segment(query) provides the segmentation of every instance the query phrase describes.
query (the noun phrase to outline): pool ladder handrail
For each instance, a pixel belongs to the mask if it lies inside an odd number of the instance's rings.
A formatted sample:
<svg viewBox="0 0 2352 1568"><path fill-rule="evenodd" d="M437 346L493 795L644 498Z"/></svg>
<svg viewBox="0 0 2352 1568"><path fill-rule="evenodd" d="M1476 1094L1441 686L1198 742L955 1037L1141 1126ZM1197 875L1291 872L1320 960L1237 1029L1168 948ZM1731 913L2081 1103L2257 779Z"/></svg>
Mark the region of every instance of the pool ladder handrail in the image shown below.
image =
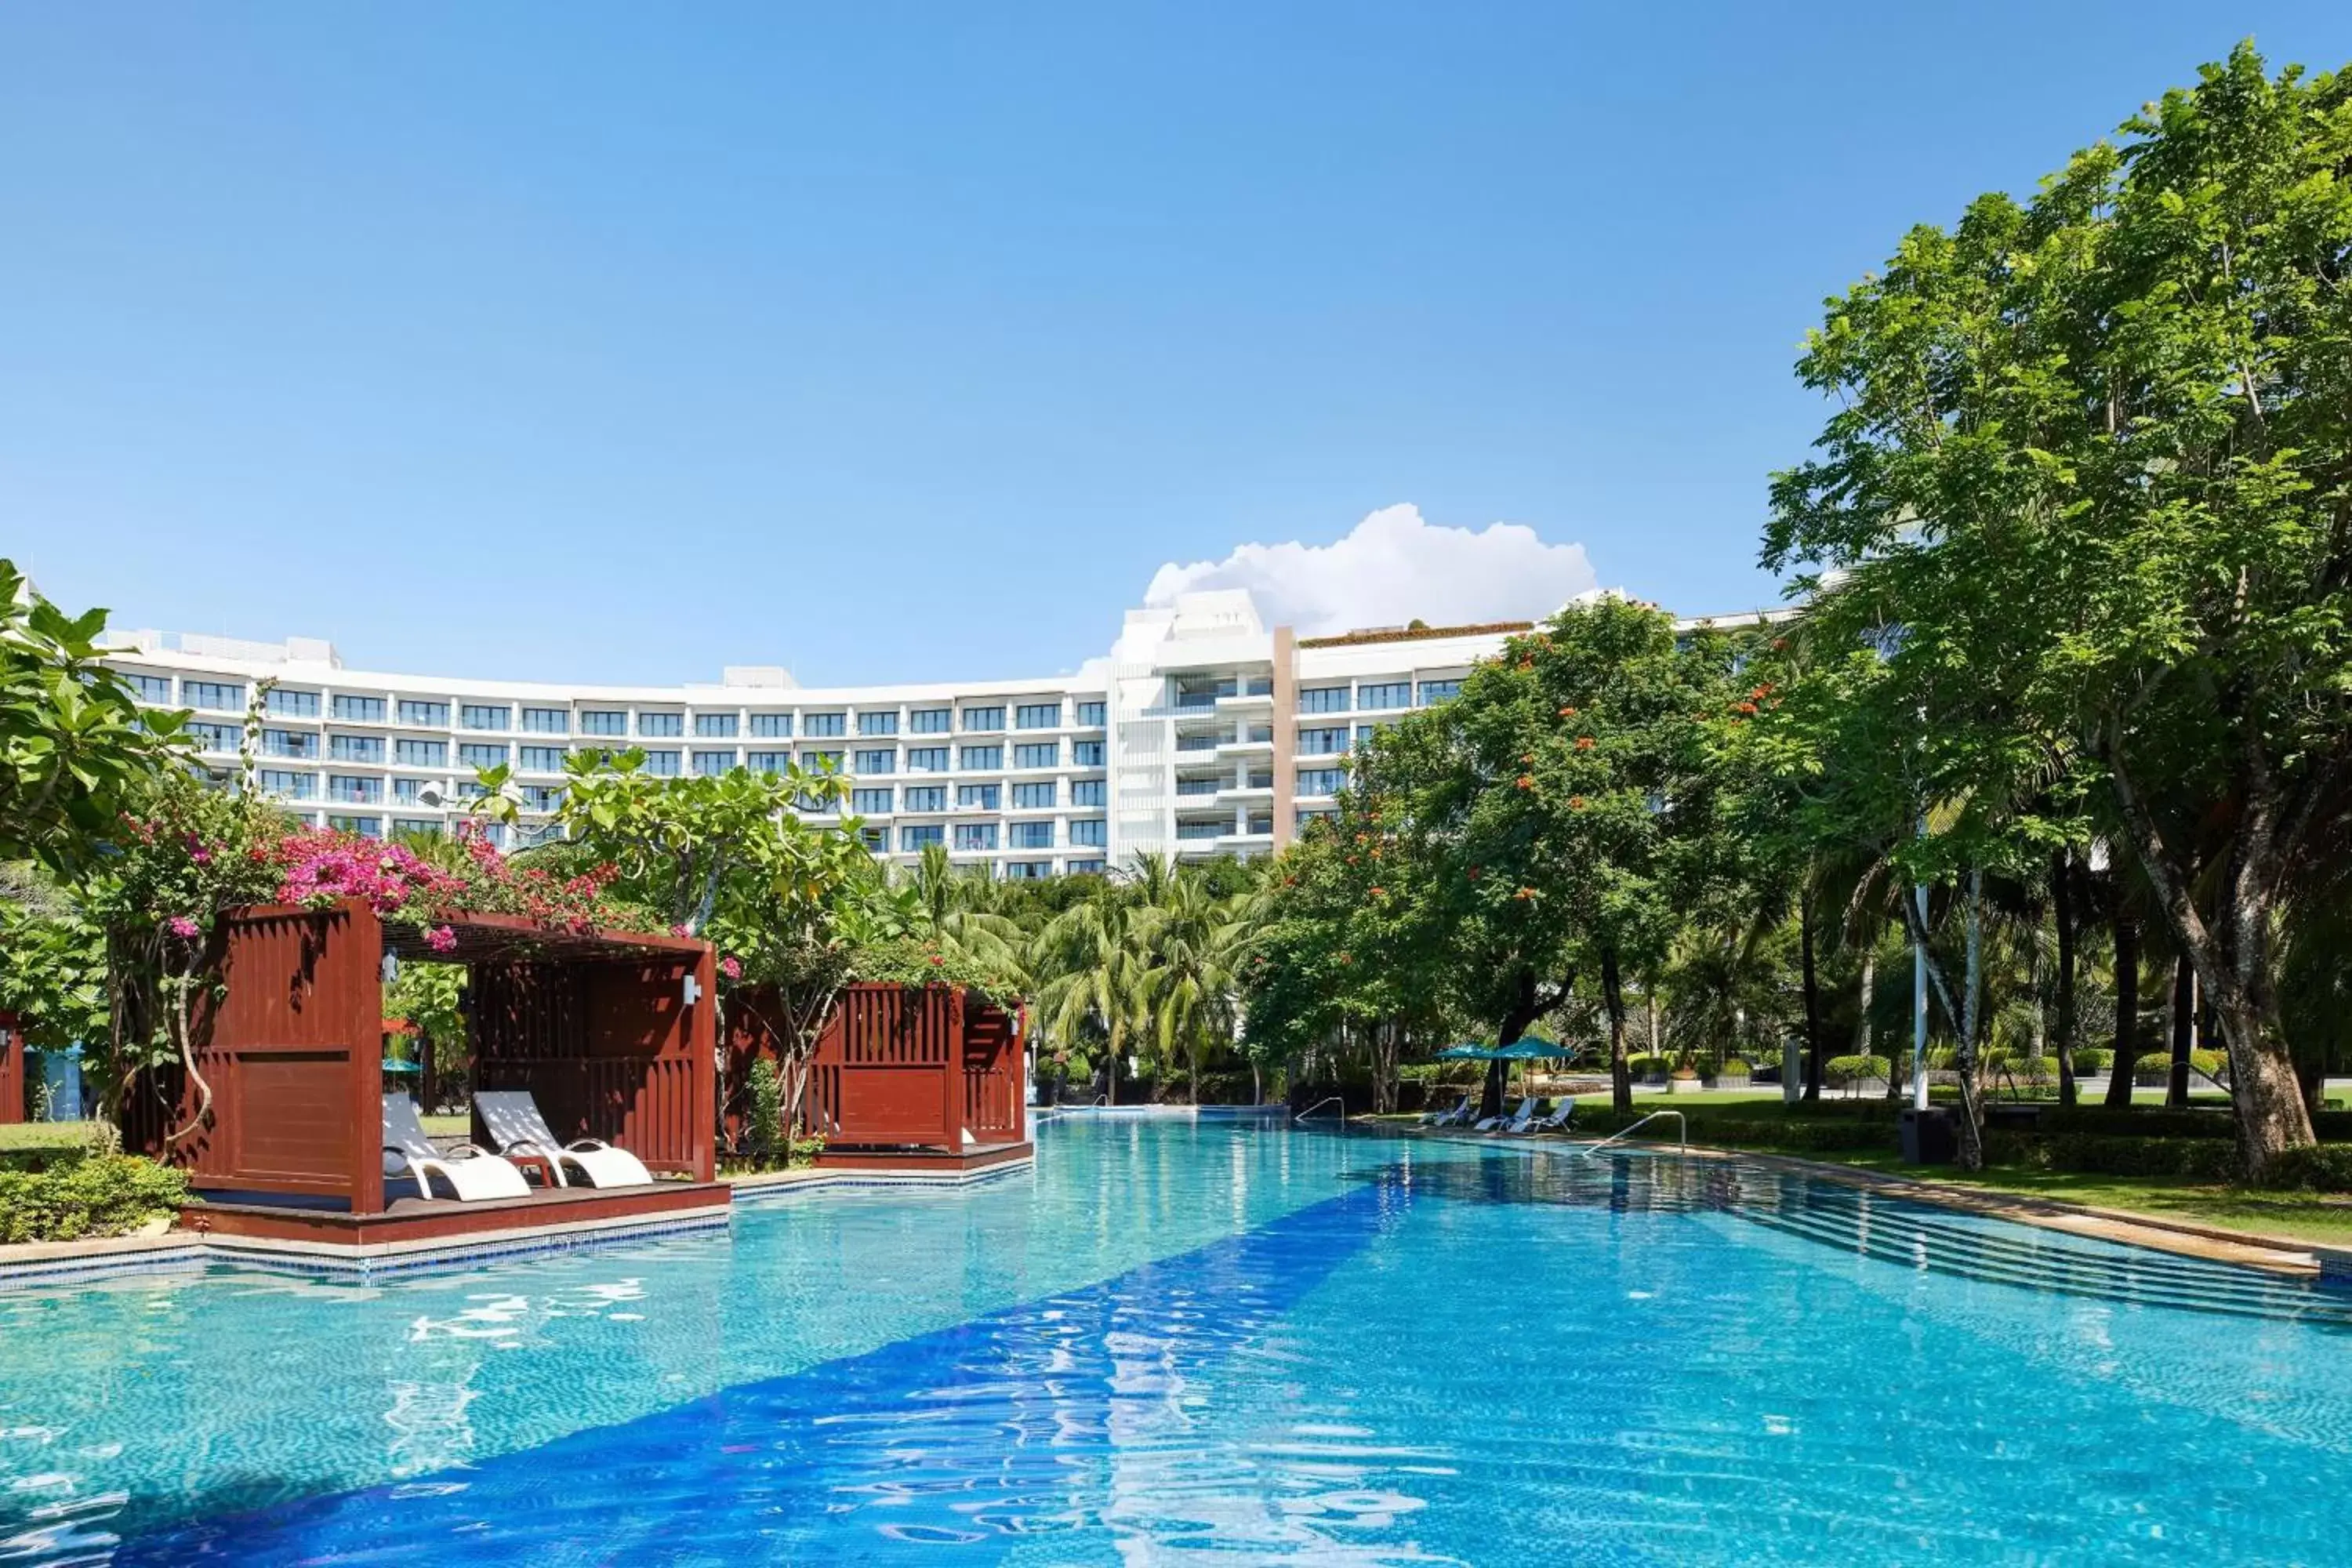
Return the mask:
<svg viewBox="0 0 2352 1568"><path fill-rule="evenodd" d="M1342 1096L1335 1094L1318 1100L1293 1117L1293 1125L1303 1124L1309 1116L1325 1106L1337 1103L1340 1108L1339 1121L1343 1129L1346 1125L1345 1103Z"/></svg>
<svg viewBox="0 0 2352 1568"><path fill-rule="evenodd" d="M1676 1120L1678 1126L1678 1152L1687 1155L1687 1126L1685 1113L1675 1109L1662 1109L1644 1115L1635 1122L1598 1142L1581 1149L1579 1152L1588 1157L1630 1136L1651 1121L1671 1116Z"/></svg>

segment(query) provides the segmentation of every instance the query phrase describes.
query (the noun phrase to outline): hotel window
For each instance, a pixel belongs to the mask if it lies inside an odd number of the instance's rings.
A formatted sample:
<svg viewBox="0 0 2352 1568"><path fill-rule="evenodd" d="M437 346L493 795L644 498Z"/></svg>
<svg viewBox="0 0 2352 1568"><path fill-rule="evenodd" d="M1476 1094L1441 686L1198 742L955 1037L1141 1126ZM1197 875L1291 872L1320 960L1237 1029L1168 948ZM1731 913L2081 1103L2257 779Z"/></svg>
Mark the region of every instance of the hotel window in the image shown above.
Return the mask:
<svg viewBox="0 0 2352 1568"><path fill-rule="evenodd" d="M426 781L401 778L393 781L392 798L396 805L415 805L419 804L419 793Z"/></svg>
<svg viewBox="0 0 2352 1568"><path fill-rule="evenodd" d="M319 739L315 733L278 729L264 729L261 733L261 751L266 755L301 758L317 758Z"/></svg>
<svg viewBox="0 0 2352 1568"><path fill-rule="evenodd" d="M347 816L330 814L327 818L327 826L331 829L368 838L379 838L382 835L382 818L378 816Z"/></svg>
<svg viewBox="0 0 2352 1568"><path fill-rule="evenodd" d="M851 810L860 815L885 815L893 812L894 792L890 787L854 789L851 795Z"/></svg>
<svg viewBox="0 0 2352 1568"><path fill-rule="evenodd" d="M1050 860L1006 862L1003 875L1007 880L1047 880L1052 877L1052 864Z"/></svg>
<svg viewBox="0 0 2352 1568"><path fill-rule="evenodd" d="M627 732L627 713L624 710L582 710L579 716L580 732L584 735L605 736L625 736Z"/></svg>
<svg viewBox="0 0 2352 1568"><path fill-rule="evenodd" d="M901 826L899 841L902 852L919 852L927 847L943 845L945 831L942 825L908 825Z"/></svg>
<svg viewBox="0 0 2352 1568"><path fill-rule="evenodd" d="M446 742L408 739L398 739L394 744L394 757L399 765L441 767L446 764L447 749Z"/></svg>
<svg viewBox="0 0 2352 1568"><path fill-rule="evenodd" d="M1015 822L1009 826L1009 846L1015 849L1033 849L1052 848L1054 841L1054 822L1046 820Z"/></svg>
<svg viewBox="0 0 2352 1568"><path fill-rule="evenodd" d="M559 746L525 745L519 748L519 765L522 771L535 773L562 773L565 765L565 748Z"/></svg>
<svg viewBox="0 0 2352 1568"><path fill-rule="evenodd" d="M652 750L645 752L641 771L653 776L672 777L680 775L681 753L676 750Z"/></svg>
<svg viewBox="0 0 2352 1568"><path fill-rule="evenodd" d="M1057 727L1061 721L1061 704L1057 701L1051 703L1019 704L1014 710L1015 728L1023 730L1050 729Z"/></svg>
<svg viewBox="0 0 2352 1568"><path fill-rule="evenodd" d="M182 681L183 702L194 709L209 710L234 711L243 709L245 700L245 689L242 683L191 680Z"/></svg>
<svg viewBox="0 0 2352 1568"><path fill-rule="evenodd" d="M1105 860L1097 858L1074 859L1067 862L1066 870L1069 875L1101 875L1106 869Z"/></svg>
<svg viewBox="0 0 2352 1568"><path fill-rule="evenodd" d="M1012 804L1014 809L1042 809L1054 807L1056 804L1057 785L1054 780L1032 783L1018 783L1012 785Z"/></svg>
<svg viewBox="0 0 2352 1568"><path fill-rule="evenodd" d="M961 823L954 825L953 847L960 851L992 851L998 847L998 826L993 823Z"/></svg>
<svg viewBox="0 0 2352 1568"><path fill-rule="evenodd" d="M695 721L695 733L698 736L711 738L732 738L739 734L740 716L731 712L708 712L697 714Z"/></svg>
<svg viewBox="0 0 2352 1568"><path fill-rule="evenodd" d="M464 704L459 709L460 723L463 728L479 731L505 731L512 727L512 708L504 705Z"/></svg>
<svg viewBox="0 0 2352 1568"><path fill-rule="evenodd" d="M1296 826L1302 831L1318 822L1336 822L1339 814L1334 809L1301 809L1296 813Z"/></svg>
<svg viewBox="0 0 2352 1568"><path fill-rule="evenodd" d="M290 799L304 800L315 798L317 791L317 774L278 770L263 769L258 771L257 776L258 786L265 793Z"/></svg>
<svg viewBox="0 0 2352 1568"><path fill-rule="evenodd" d="M570 730L570 710L562 708L526 707L521 710L521 728L525 732L550 734L568 734Z"/></svg>
<svg viewBox="0 0 2352 1568"><path fill-rule="evenodd" d="M1451 699L1458 695L1462 683L1459 678L1433 680L1423 679L1419 685L1419 699L1422 705L1426 706Z"/></svg>
<svg viewBox="0 0 2352 1568"><path fill-rule="evenodd" d="M863 847L871 854L879 855L887 853L889 841L887 826L861 826L857 835Z"/></svg>
<svg viewBox="0 0 2352 1568"><path fill-rule="evenodd" d="M457 749L459 765L478 769L493 768L507 763L509 752L509 747L502 743L480 742L459 743Z"/></svg>
<svg viewBox="0 0 2352 1568"><path fill-rule="evenodd" d="M898 733L898 714L894 710L860 711L857 722L857 733L866 736L891 736Z"/></svg>
<svg viewBox="0 0 2352 1568"><path fill-rule="evenodd" d="M1382 730L1388 728L1388 724L1359 724L1355 729L1354 746L1360 750Z"/></svg>
<svg viewBox="0 0 2352 1568"><path fill-rule="evenodd" d="M1349 689L1346 686L1302 689L1298 694L1298 711L1307 713L1344 712L1349 710Z"/></svg>
<svg viewBox="0 0 2352 1568"><path fill-rule="evenodd" d="M697 775L709 777L722 776L732 770L736 762L736 753L731 750L696 750L692 756L693 771Z"/></svg>
<svg viewBox="0 0 2352 1568"><path fill-rule="evenodd" d="M805 714L803 720L803 735L811 738L828 738L843 736L845 732L845 714L837 712L816 712Z"/></svg>
<svg viewBox="0 0 2352 1568"><path fill-rule="evenodd" d="M148 703L168 705L172 700L172 681L169 677L121 671L124 683L137 700Z"/></svg>
<svg viewBox="0 0 2352 1568"><path fill-rule="evenodd" d="M273 716L294 718L317 718L320 709L320 694L315 691L293 690L274 688L267 698L267 710Z"/></svg>
<svg viewBox="0 0 2352 1568"><path fill-rule="evenodd" d="M424 727L446 728L449 721L449 705L446 702L402 699L397 703L397 715L400 724Z"/></svg>
<svg viewBox="0 0 2352 1568"><path fill-rule="evenodd" d="M1018 743L1013 749L1014 766L1021 769L1049 768L1058 766L1060 759L1060 746L1058 742Z"/></svg>
<svg viewBox="0 0 2352 1568"><path fill-rule="evenodd" d="M424 837L441 837L444 826L436 819L395 817L393 822L393 830L395 835L409 835Z"/></svg>
<svg viewBox="0 0 2352 1568"><path fill-rule="evenodd" d="M966 707L962 710L962 728L968 731L992 731L1003 730L1004 724L1004 709L1001 706Z"/></svg>
<svg viewBox="0 0 2352 1568"><path fill-rule="evenodd" d="M636 731L639 736L660 738L677 737L683 734L683 715L676 712L639 712L636 721Z"/></svg>
<svg viewBox="0 0 2352 1568"><path fill-rule="evenodd" d="M909 813L943 811L947 809L947 791L944 785L908 786L904 793L904 809Z"/></svg>
<svg viewBox="0 0 2352 1568"><path fill-rule="evenodd" d="M328 781L328 796L332 800L355 804L379 804L383 798L383 780L374 777L330 774Z"/></svg>
<svg viewBox="0 0 2352 1568"><path fill-rule="evenodd" d="M1358 705L1360 710L1370 710L1409 708L1412 704L1412 684L1410 680L1373 684L1360 684L1358 689Z"/></svg>
<svg viewBox="0 0 2352 1568"><path fill-rule="evenodd" d="M1102 701L1082 700L1076 705L1076 724L1081 727L1103 727L1106 722L1106 703Z"/></svg>
<svg viewBox="0 0 2352 1568"><path fill-rule="evenodd" d="M1107 820L1099 818L1073 820L1069 826L1069 844L1075 847L1101 847L1107 846Z"/></svg>
<svg viewBox="0 0 2352 1568"><path fill-rule="evenodd" d="M1107 782L1098 780L1073 781L1070 791L1071 805L1084 807L1101 807L1107 805Z"/></svg>
<svg viewBox="0 0 2352 1568"><path fill-rule="evenodd" d="M943 772L948 770L950 763L950 749L944 746L933 747L909 747L906 753L907 769L910 772Z"/></svg>
<svg viewBox="0 0 2352 1568"><path fill-rule="evenodd" d="M507 839L507 829L505 824L490 823L481 826L480 830L485 839L495 847L504 848Z"/></svg>
<svg viewBox="0 0 2352 1568"><path fill-rule="evenodd" d="M521 787L522 804L526 810L541 813L551 813L560 809L565 796L565 785L527 784Z"/></svg>
<svg viewBox="0 0 2352 1568"><path fill-rule="evenodd" d="M1001 787L996 784L960 784L957 789L957 803L960 807L983 809L992 811L1000 809Z"/></svg>
<svg viewBox="0 0 2352 1568"><path fill-rule="evenodd" d="M241 729L237 726L193 721L184 728L204 752L235 753L241 744Z"/></svg>
<svg viewBox="0 0 2352 1568"><path fill-rule="evenodd" d="M1100 741L1074 741L1072 746L1072 762L1076 767L1100 767L1105 765L1106 743Z"/></svg>
<svg viewBox="0 0 2352 1568"><path fill-rule="evenodd" d="M1302 796L1325 796L1336 795L1345 783L1344 770L1333 769L1301 770L1297 774L1296 795Z"/></svg>
<svg viewBox="0 0 2352 1568"><path fill-rule="evenodd" d="M992 745L968 745L961 747L959 766L961 771L986 771L1001 769L1003 765L1003 746Z"/></svg>
<svg viewBox="0 0 2352 1568"><path fill-rule="evenodd" d="M945 708L912 710L908 716L908 727L911 732L923 734L948 733L951 728L952 710Z"/></svg>
<svg viewBox="0 0 2352 1568"><path fill-rule="evenodd" d="M383 737L372 735L350 735L338 733L330 737L330 753L334 760L345 762L381 765L384 760L385 749ZM304 737L314 745L316 737Z"/></svg>
<svg viewBox="0 0 2352 1568"><path fill-rule="evenodd" d="M471 801L486 798L488 793L486 787L478 781L459 781L456 786L457 797L462 801Z"/></svg>
<svg viewBox="0 0 2352 1568"><path fill-rule="evenodd" d="M836 773L841 772L845 753L838 750L803 751L800 757L801 767L813 771L823 769Z"/></svg>
<svg viewBox="0 0 2352 1568"><path fill-rule="evenodd" d="M790 752L779 751L753 751L746 753L746 765L751 772L771 774L782 773L790 763Z"/></svg>
<svg viewBox="0 0 2352 1568"><path fill-rule="evenodd" d="M1328 728L1303 730L1298 732L1298 752L1300 755L1313 756L1343 754L1349 750L1349 730L1344 726Z"/></svg>
<svg viewBox="0 0 2352 1568"><path fill-rule="evenodd" d="M386 701L381 697L339 694L332 698L331 703L331 717L338 720L368 722L383 722L386 715Z"/></svg>
<svg viewBox="0 0 2352 1568"><path fill-rule="evenodd" d="M855 753L854 773L860 774L887 774L895 772L897 756L895 749L861 749Z"/></svg>
<svg viewBox="0 0 2352 1568"><path fill-rule="evenodd" d="M754 713L750 716L750 735L760 738L790 738L793 734L793 715L789 713Z"/></svg>

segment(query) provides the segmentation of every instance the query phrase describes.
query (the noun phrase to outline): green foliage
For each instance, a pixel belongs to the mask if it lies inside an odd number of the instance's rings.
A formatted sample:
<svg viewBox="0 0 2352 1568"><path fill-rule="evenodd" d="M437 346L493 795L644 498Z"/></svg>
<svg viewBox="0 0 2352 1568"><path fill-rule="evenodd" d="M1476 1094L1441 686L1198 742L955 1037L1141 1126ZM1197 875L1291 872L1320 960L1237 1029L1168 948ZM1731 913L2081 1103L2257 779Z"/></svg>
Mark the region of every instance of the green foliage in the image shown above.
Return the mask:
<svg viewBox="0 0 2352 1568"><path fill-rule="evenodd" d="M2263 1184L2276 1189L2352 1194L2352 1146L2323 1144L2286 1152L2272 1161L2263 1173Z"/></svg>
<svg viewBox="0 0 2352 1568"><path fill-rule="evenodd" d="M1831 1058L1824 1065L1824 1080L1832 1087L1844 1088L1869 1081L1884 1082L1890 1079L1894 1066L1886 1056L1873 1055L1846 1055Z"/></svg>
<svg viewBox="0 0 2352 1568"><path fill-rule="evenodd" d="M764 1056L754 1062L749 1074L746 1121L746 1152L763 1169L788 1156L786 1138L787 1115L783 1076L775 1061Z"/></svg>
<svg viewBox="0 0 2352 1568"><path fill-rule="evenodd" d="M32 859L60 874L78 874L118 838L121 813L146 776L182 761L181 715L142 713L121 677L101 661L99 642L107 613L97 608L73 618L34 593L13 563L0 559L0 862Z"/></svg>
<svg viewBox="0 0 2352 1568"><path fill-rule="evenodd" d="M0 1010L19 1016L25 1042L35 1050L63 1050L79 1042L103 1042L110 1030L105 935L74 902L35 874L0 887Z"/></svg>
<svg viewBox="0 0 2352 1568"><path fill-rule="evenodd" d="M0 1169L0 1245L126 1235L156 1218L175 1213L187 1195L187 1181L182 1173L144 1159L115 1153L94 1153L34 1172Z"/></svg>
<svg viewBox="0 0 2352 1568"><path fill-rule="evenodd" d="M2036 1170L2135 1176L2170 1177L2216 1183L2237 1181L2242 1170L2238 1152L2231 1142L2214 1139L2069 1132L2038 1136L1995 1131L1988 1134L1987 1152L1990 1163Z"/></svg>
<svg viewBox="0 0 2352 1568"><path fill-rule="evenodd" d="M2082 1047L2074 1052L2073 1064L2074 1072L2079 1077L2097 1077L2105 1075L2113 1062L2115 1052L2107 1047Z"/></svg>
<svg viewBox="0 0 2352 1568"><path fill-rule="evenodd" d="M405 1019L445 1053L464 1054L467 1045L467 1033L461 1001L466 977L465 971L454 965L419 963L404 964L383 995L383 1011L386 1017Z"/></svg>

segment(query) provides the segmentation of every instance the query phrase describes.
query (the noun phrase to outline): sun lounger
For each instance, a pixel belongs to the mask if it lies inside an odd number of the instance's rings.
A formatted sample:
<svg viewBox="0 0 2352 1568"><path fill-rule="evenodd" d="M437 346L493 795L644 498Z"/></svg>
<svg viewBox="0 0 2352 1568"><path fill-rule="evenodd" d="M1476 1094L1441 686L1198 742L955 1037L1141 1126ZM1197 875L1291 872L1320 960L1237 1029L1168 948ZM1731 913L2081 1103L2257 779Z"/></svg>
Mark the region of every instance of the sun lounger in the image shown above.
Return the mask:
<svg viewBox="0 0 2352 1568"><path fill-rule="evenodd" d="M383 1094L382 1129L385 1175L411 1174L423 1196L432 1198L431 1178L438 1176L460 1202L529 1196L531 1190L521 1171L508 1161L467 1143L446 1154L426 1136L415 1101L406 1093Z"/></svg>
<svg viewBox="0 0 2352 1568"><path fill-rule="evenodd" d="M1472 1104L1472 1098L1465 1093L1454 1106L1425 1114L1421 1119L1421 1125L1428 1127L1446 1127L1459 1124L1465 1118Z"/></svg>
<svg viewBox="0 0 2352 1568"><path fill-rule="evenodd" d="M473 1102L476 1112L501 1154L535 1156L546 1162L558 1185L569 1185L566 1166L582 1177L587 1185L599 1188L648 1184L655 1179L635 1155L596 1139L579 1139L566 1144L558 1140L546 1122L530 1091L477 1091Z"/></svg>
<svg viewBox="0 0 2352 1568"><path fill-rule="evenodd" d="M1492 1131L1505 1134L1524 1134L1530 1131L1538 1118L1541 1102L1536 1098L1530 1097L1523 1100L1515 1116L1508 1121Z"/></svg>
<svg viewBox="0 0 2352 1568"><path fill-rule="evenodd" d="M1572 1123L1578 1103L1572 1097L1560 1100L1553 1111L1532 1123L1528 1131L1535 1132L1565 1131Z"/></svg>
<svg viewBox="0 0 2352 1568"><path fill-rule="evenodd" d="M1496 1115L1475 1122L1475 1131L1493 1131L1505 1130L1516 1122L1522 1131L1526 1123L1533 1119L1538 1102L1533 1096L1523 1100L1514 1116Z"/></svg>

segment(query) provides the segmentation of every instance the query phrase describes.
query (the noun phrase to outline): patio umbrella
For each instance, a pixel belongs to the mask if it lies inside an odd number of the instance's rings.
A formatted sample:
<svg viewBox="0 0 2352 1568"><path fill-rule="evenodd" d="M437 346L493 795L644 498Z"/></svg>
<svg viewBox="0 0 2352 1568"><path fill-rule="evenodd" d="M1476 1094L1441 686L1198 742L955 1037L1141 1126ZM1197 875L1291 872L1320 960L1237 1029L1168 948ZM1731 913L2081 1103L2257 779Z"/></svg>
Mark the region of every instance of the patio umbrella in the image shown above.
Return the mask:
<svg viewBox="0 0 2352 1568"><path fill-rule="evenodd" d="M1433 1060L1486 1060L1496 1059L1491 1047L1476 1043L1463 1043L1446 1047L1433 1054Z"/></svg>
<svg viewBox="0 0 2352 1568"><path fill-rule="evenodd" d="M1492 1054L1494 1059L1527 1064L1523 1072L1523 1093L1531 1088L1532 1065L1535 1061L1566 1058L1574 1054L1570 1048L1539 1036L1528 1035L1509 1046L1496 1048Z"/></svg>

